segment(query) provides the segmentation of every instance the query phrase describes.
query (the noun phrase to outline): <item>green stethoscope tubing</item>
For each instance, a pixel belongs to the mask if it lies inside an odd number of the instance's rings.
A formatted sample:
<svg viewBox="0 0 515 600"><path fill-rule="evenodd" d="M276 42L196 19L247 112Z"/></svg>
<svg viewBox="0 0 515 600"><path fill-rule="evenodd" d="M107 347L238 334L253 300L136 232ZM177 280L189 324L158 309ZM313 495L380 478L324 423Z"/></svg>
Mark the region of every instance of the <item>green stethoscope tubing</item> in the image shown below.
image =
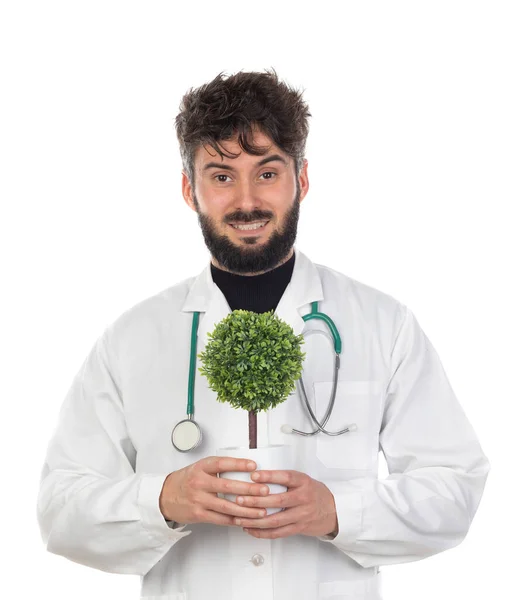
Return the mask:
<svg viewBox="0 0 515 600"><path fill-rule="evenodd" d="M188 389L188 399L187 412L188 418L192 417L194 410L193 406L194 404L194 393L195 375L196 363L197 341L197 337L199 317L199 312L194 312L193 316L191 337L191 341L189 378Z"/></svg>
<svg viewBox="0 0 515 600"><path fill-rule="evenodd" d="M318 301L312 302L312 311L306 315L302 317L305 322L311 319L318 318L323 320L328 326L330 330L334 340L334 346L335 352L338 356L341 353L342 345L341 339L337 329L334 323L330 317L323 313L318 312Z"/></svg>
<svg viewBox="0 0 515 600"><path fill-rule="evenodd" d="M196 359L198 330L199 316L200 312L194 312L193 316L191 337L190 354L190 367L189 372L188 395L187 413L189 419L194 414L194 389L195 381ZM342 347L341 339L338 331L332 319L325 314L318 312L318 300L312 303L312 311L302 317L305 322L311 319L320 318L328 325L334 340L334 346L336 355L340 355Z"/></svg>

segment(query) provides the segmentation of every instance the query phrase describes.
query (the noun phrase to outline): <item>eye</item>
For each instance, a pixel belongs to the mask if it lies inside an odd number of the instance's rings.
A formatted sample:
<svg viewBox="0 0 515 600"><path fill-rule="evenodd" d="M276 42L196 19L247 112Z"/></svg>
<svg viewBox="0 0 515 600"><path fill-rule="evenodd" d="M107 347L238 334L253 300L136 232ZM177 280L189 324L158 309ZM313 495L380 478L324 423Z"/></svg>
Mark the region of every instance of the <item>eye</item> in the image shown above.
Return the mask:
<svg viewBox="0 0 515 600"><path fill-rule="evenodd" d="M225 183L227 181L225 180L221 180L217 178L222 177L226 177L224 178L230 177L226 174L217 174L219 175L215 175L214 178L215 180L221 183Z"/></svg>
<svg viewBox="0 0 515 600"><path fill-rule="evenodd" d="M260 177L264 175L271 175L274 177L267 177L264 179L268 180L272 179L277 176L277 174L273 172L265 172L261 174Z"/></svg>

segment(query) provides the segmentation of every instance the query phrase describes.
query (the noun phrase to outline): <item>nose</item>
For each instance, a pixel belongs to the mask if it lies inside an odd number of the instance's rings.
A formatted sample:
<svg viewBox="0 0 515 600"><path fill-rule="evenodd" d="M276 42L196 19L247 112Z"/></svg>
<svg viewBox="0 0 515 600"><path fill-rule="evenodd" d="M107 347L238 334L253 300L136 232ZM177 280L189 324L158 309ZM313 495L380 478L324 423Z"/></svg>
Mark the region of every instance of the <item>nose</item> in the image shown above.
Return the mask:
<svg viewBox="0 0 515 600"><path fill-rule="evenodd" d="M261 206L261 201L257 187L253 186L252 182L244 179L242 179L239 184L236 190L235 208L240 210L244 213L251 213L256 208Z"/></svg>

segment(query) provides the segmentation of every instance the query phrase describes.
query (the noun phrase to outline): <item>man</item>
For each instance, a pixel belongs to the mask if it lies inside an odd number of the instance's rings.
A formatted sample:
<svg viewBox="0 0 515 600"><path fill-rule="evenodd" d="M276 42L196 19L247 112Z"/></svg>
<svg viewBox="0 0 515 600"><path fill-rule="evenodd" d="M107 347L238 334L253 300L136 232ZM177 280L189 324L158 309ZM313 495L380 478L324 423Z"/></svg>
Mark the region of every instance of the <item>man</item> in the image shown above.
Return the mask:
<svg viewBox="0 0 515 600"><path fill-rule="evenodd" d="M395 299L327 267L314 264L294 246L301 203L309 190L308 164L304 157L309 112L299 93L279 81L275 72L223 75L185 95L176 123L183 165L182 193L186 202L196 213L212 260L199 276L186 279L124 312L98 339L74 380L60 414L59 425L47 451L38 502L38 519L48 550L82 564L109 572L142 575L141 598L166 600L247 599L381 598L379 566L415 561L458 545L465 538L482 496L490 465L452 390L436 353L411 311ZM202 443L190 452L178 452L169 441L173 425L186 417L192 316L199 312L198 353L204 348L209 331L232 310L273 311L298 333L319 328L316 321L303 321L314 302L332 318L343 337L342 361L331 421L326 426L331 432L354 421L357 429L337 436L322 434L307 436L285 433L284 424L309 433L314 427L297 391L268 413L258 413L258 446L291 444L294 463L291 469L260 471L252 461L217 455L217 449L248 445L248 414L219 402L197 371L194 383L195 419L203 429ZM303 378L318 420L325 414L333 386L333 358L321 336L313 336L306 345ZM221 479L217 474L228 471L253 471L253 483ZM390 475L381 481L377 477L379 449L385 455ZM271 482L286 486L285 493L269 494ZM224 499L223 494L238 494L237 503ZM285 509L264 517L266 507Z"/></svg>

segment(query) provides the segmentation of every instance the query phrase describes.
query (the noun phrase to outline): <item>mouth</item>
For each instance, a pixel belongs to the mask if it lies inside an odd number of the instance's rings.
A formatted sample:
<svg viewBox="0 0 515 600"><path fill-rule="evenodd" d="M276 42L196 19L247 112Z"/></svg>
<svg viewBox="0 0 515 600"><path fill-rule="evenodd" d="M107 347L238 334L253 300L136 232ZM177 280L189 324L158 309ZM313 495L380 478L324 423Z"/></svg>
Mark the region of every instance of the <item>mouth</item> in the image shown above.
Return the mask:
<svg viewBox="0 0 515 600"><path fill-rule="evenodd" d="M264 231L270 221L268 220L264 220L260 221L256 221L251 223L234 223L236 224L230 223L229 225L239 233L249 235L255 235L259 234Z"/></svg>

